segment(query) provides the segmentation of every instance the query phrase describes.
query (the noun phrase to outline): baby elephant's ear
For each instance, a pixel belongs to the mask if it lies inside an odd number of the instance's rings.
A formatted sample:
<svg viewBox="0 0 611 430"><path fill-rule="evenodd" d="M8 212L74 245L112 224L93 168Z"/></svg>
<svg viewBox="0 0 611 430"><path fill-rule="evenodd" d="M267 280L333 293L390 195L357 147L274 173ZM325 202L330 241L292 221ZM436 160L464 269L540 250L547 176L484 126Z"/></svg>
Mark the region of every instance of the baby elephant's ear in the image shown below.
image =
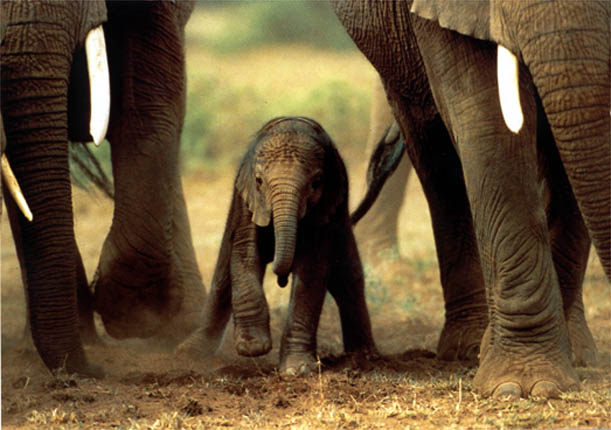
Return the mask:
<svg viewBox="0 0 611 430"><path fill-rule="evenodd" d="M243 160L243 161L238 173L235 185L236 191L240 196L252 214L252 220L257 226L264 227L270 225L271 211L263 195L257 190L255 180L253 165L254 161L251 156Z"/></svg>

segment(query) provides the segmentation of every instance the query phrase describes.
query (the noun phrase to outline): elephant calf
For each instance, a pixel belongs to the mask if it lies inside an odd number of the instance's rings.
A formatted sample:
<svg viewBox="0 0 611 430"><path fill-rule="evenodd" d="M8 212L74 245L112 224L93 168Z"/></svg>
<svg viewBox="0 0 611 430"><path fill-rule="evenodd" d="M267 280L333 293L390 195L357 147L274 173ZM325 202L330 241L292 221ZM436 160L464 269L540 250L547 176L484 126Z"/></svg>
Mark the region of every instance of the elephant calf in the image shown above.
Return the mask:
<svg viewBox="0 0 611 430"><path fill-rule="evenodd" d="M234 342L237 352L244 356L258 356L271 351L269 312L262 285L266 265L271 261L280 286L286 286L289 273L293 274L288 316L281 341L280 356L280 371L289 374L304 373L313 369L316 362L316 332L326 291L331 293L339 307L345 352L375 352L370 322L365 300L363 272L348 213L348 184L345 166L329 136L317 122L304 117L280 117L270 121L257 133L241 164L235 181L233 198L205 312L203 325L179 347L179 351L200 357L210 355L217 350L232 310L235 324Z"/></svg>

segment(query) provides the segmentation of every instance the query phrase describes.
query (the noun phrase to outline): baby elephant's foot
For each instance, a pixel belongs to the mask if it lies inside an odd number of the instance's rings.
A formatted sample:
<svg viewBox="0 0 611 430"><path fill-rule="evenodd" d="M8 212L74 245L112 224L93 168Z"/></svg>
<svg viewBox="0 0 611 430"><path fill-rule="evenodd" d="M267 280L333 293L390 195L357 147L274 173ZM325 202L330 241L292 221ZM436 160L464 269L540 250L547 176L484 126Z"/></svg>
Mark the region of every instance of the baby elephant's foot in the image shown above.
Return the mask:
<svg viewBox="0 0 611 430"><path fill-rule="evenodd" d="M312 353L307 353L302 352L298 353L293 353L287 354L281 362L279 368L280 374L290 376L306 375L315 371L318 367L318 362Z"/></svg>
<svg viewBox="0 0 611 430"><path fill-rule="evenodd" d="M237 353L242 356L253 357L263 355L269 352L272 348L272 344L269 327L259 327L255 326L251 327L244 327L236 325L235 329L234 342Z"/></svg>

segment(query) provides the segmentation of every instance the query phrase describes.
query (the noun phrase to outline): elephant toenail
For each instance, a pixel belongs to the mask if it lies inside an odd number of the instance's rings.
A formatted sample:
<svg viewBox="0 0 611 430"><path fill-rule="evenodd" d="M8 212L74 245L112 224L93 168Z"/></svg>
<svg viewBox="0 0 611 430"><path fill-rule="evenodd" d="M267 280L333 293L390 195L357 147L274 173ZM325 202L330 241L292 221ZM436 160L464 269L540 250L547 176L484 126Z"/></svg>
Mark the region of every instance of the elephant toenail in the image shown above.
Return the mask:
<svg viewBox="0 0 611 430"><path fill-rule="evenodd" d="M522 396L522 391L520 385L514 382L508 382L499 385L493 392L493 398L510 400L514 399L518 399Z"/></svg>
<svg viewBox="0 0 611 430"><path fill-rule="evenodd" d="M558 386L554 382L548 381L539 381L532 387L531 392L531 396L535 397L554 398L559 398L561 391Z"/></svg>

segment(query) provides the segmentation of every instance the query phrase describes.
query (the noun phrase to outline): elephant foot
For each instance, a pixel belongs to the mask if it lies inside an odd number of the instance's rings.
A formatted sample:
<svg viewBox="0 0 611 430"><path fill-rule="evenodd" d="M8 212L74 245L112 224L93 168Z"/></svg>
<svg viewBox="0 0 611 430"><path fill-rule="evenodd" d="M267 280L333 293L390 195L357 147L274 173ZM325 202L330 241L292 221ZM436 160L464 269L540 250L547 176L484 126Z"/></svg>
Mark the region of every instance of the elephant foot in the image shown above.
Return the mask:
<svg viewBox="0 0 611 430"><path fill-rule="evenodd" d="M504 351L500 348L487 342L489 337L487 332L481 345L487 345L480 355L480 364L473 382L474 388L484 396L496 398L516 398L532 396L537 396L547 398L557 398L560 393L579 389L579 380L570 362L567 354L563 354L561 350L550 348L547 354L531 351L526 348L521 351ZM542 350L539 344L538 351Z"/></svg>
<svg viewBox="0 0 611 430"><path fill-rule="evenodd" d="M296 376L309 374L315 371L318 367L318 363L313 353L305 352L300 352L298 353L290 353L281 359L279 370L280 374L287 376Z"/></svg>
<svg viewBox="0 0 611 430"><path fill-rule="evenodd" d="M493 398L498 399L516 400L522 397L527 397L529 393L524 393L520 384L516 382L505 382L497 386L492 395ZM530 395L534 397L553 398L558 398L562 392L557 384L552 381L537 381L531 388Z"/></svg>
<svg viewBox="0 0 611 430"><path fill-rule="evenodd" d="M571 357L573 365L577 367L591 367L596 366L599 360L599 354L592 335L588 327L583 314L580 315L582 316L570 318L567 322L568 329L572 350Z"/></svg>
<svg viewBox="0 0 611 430"><path fill-rule="evenodd" d="M218 349L220 345L221 338L217 339L212 339L206 335L203 329L199 328L180 344L178 346L175 351L176 355L188 357L194 359L205 359L214 355Z"/></svg>
<svg viewBox="0 0 611 430"><path fill-rule="evenodd" d="M269 352L272 348L272 343L269 328L269 326L261 327L254 326L248 327L243 327L236 324L234 336L234 343L237 353L242 356L253 357L263 355Z"/></svg>
<svg viewBox="0 0 611 430"><path fill-rule="evenodd" d="M198 277L190 275L176 258L170 258L169 261L157 260L147 261L134 251L133 255L120 252L107 241L92 284L94 292L95 310L101 315L104 326L109 335L117 339L134 338L155 338L173 347L197 328L205 298L205 288Z"/></svg>
<svg viewBox="0 0 611 430"><path fill-rule="evenodd" d="M485 310L479 318L471 318L468 320L446 320L437 345L437 357L443 360L451 361L458 360L466 360L473 361L478 359L481 341L483 335L487 324L487 315Z"/></svg>

